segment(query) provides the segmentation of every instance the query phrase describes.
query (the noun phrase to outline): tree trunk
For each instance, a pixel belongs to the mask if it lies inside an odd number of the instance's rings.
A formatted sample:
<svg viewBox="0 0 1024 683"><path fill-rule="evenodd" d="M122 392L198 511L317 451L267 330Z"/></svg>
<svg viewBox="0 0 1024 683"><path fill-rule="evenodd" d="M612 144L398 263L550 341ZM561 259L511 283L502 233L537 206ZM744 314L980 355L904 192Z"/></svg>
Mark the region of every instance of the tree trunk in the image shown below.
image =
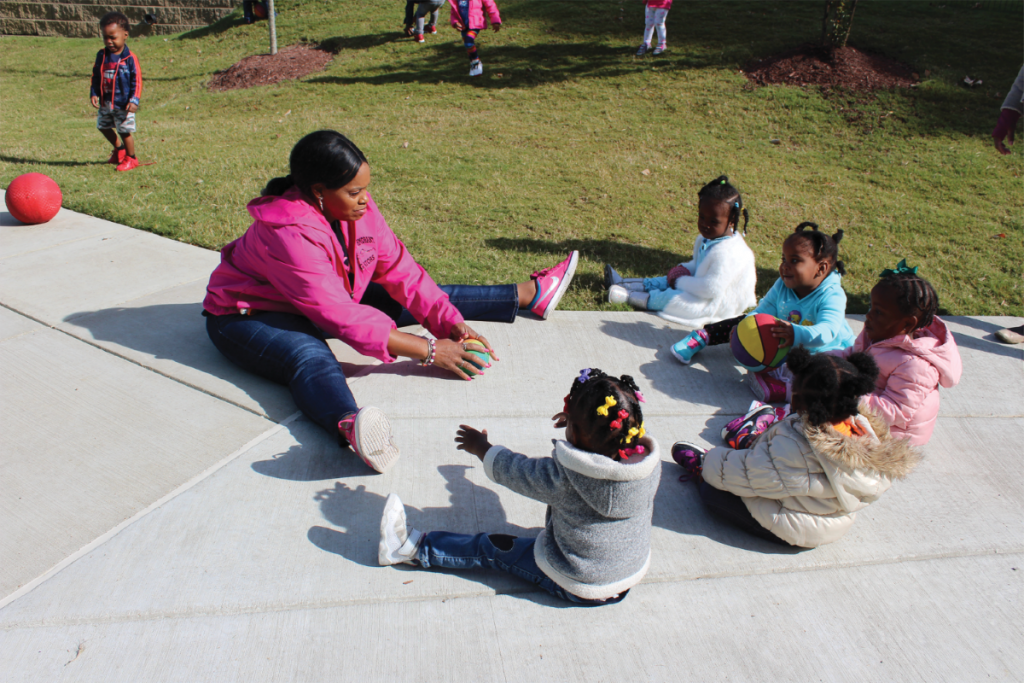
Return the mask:
<svg viewBox="0 0 1024 683"><path fill-rule="evenodd" d="M822 45L830 50L845 47L852 27L852 21L858 0L826 0L822 28Z"/></svg>
<svg viewBox="0 0 1024 683"><path fill-rule="evenodd" d="M267 11L269 28L270 42L270 55L276 55L278 51L277 45L276 26L276 19L274 5L274 0L265 0Z"/></svg>

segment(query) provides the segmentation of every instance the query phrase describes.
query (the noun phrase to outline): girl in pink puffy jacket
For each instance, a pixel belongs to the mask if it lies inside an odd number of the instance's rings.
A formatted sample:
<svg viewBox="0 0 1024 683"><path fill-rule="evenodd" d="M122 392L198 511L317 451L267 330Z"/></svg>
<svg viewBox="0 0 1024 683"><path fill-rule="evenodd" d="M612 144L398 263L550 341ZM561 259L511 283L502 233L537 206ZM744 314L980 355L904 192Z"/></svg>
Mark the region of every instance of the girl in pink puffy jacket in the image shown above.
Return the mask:
<svg viewBox="0 0 1024 683"><path fill-rule="evenodd" d="M451 7L450 23L455 28L460 31L470 60L470 76L480 76L483 72L482 62L479 58L476 43L476 39L479 32L485 29L489 20L494 31L499 31L501 27L501 18L494 0L448 0Z"/></svg>
<svg viewBox="0 0 1024 683"><path fill-rule="evenodd" d="M880 368L874 392L865 396L862 402L885 419L893 436L908 439L913 445L922 446L929 440L937 419L940 402L939 387L950 388L958 383L962 372L962 361L952 334L937 314L938 298L932 285L916 274L917 268L908 268L902 260L895 269L883 271L870 296L870 309L866 316L864 328L851 348L833 353L844 356L863 351L871 355Z"/></svg>
<svg viewBox="0 0 1024 683"><path fill-rule="evenodd" d="M666 32L665 21L672 4L672 0L645 0L645 28L643 42L635 55L643 57L650 49L653 35L656 29L658 37L658 44L652 53L655 57L661 54L666 50Z"/></svg>

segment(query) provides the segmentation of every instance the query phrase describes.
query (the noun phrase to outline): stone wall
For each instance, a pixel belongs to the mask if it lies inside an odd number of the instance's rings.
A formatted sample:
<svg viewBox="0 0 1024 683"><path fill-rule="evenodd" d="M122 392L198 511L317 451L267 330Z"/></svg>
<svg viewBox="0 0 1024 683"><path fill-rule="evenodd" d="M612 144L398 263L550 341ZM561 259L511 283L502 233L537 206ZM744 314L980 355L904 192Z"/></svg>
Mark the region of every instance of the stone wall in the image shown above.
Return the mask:
<svg viewBox="0 0 1024 683"><path fill-rule="evenodd" d="M131 34L136 36L177 33L207 26L230 13L240 2L236 0L120 0L118 4L110 4L56 0L49 2L38 2L27 0L0 0L0 35L38 35L76 37L99 37L98 20L107 12L116 10L124 13L131 22ZM151 26L145 20L146 14L156 18Z"/></svg>

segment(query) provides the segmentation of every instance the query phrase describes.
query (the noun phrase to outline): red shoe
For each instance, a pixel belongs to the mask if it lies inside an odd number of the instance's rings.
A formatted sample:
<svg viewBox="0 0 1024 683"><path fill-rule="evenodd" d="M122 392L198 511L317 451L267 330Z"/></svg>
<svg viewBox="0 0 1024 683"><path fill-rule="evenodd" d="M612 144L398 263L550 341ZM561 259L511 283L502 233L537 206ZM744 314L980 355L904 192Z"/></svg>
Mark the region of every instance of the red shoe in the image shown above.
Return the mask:
<svg viewBox="0 0 1024 683"><path fill-rule="evenodd" d="M122 163L125 159L127 155L126 150L123 146L114 149L112 153L108 159L106 163L111 164L118 165Z"/></svg>
<svg viewBox="0 0 1024 683"><path fill-rule="evenodd" d="M128 156L126 155L123 161L116 167L116 171L128 171L138 167L139 163L136 157Z"/></svg>
<svg viewBox="0 0 1024 683"><path fill-rule="evenodd" d="M425 41L423 34L415 34L414 38L416 42L420 43L424 43Z"/></svg>
<svg viewBox="0 0 1024 683"><path fill-rule="evenodd" d="M547 318L551 311L555 310L560 300L566 291L573 277L578 262L579 252L574 250L567 259L553 267L533 273L532 278L536 280L538 292L529 310L543 319Z"/></svg>
<svg viewBox="0 0 1024 683"><path fill-rule="evenodd" d="M431 34L436 34L437 32L436 26L432 25L427 27L427 32Z"/></svg>
<svg viewBox="0 0 1024 683"><path fill-rule="evenodd" d="M394 443L390 423L382 411L375 407L365 407L341 419L338 424L339 433L347 440L350 447L363 462L378 472L384 472L396 463L400 453Z"/></svg>
<svg viewBox="0 0 1024 683"><path fill-rule="evenodd" d="M764 403L785 403L787 400L787 385L782 381L770 376L766 371L761 373L748 373L747 377L750 388L755 397L760 401Z"/></svg>

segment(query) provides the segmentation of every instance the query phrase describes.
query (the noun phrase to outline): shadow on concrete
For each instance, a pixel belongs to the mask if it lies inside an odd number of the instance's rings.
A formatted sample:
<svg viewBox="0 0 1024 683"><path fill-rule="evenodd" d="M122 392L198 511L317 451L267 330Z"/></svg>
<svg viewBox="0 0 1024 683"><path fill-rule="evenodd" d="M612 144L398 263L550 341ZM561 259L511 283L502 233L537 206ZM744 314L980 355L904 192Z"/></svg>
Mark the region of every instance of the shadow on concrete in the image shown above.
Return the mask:
<svg viewBox="0 0 1024 683"><path fill-rule="evenodd" d="M275 455L270 459L252 462L251 468L256 472L265 476L292 481L318 481L367 476L372 476L376 474L365 465L351 449L339 449L307 448L300 443L290 447L286 452ZM292 435L298 438L293 429Z"/></svg>
<svg viewBox="0 0 1024 683"><path fill-rule="evenodd" d="M805 548L783 546L749 534L720 519L707 510L700 498L697 485L691 481L684 482L678 480L683 471L676 463L663 462L659 487L656 495L652 522L654 526L684 535L695 535L704 536L721 544L764 554L781 554L790 555L802 552Z"/></svg>
<svg viewBox="0 0 1024 683"><path fill-rule="evenodd" d="M200 303L163 304L133 308L112 308L95 311L76 312L65 317L63 321L88 330L92 338L99 342L114 344L163 360L168 360L193 369L236 386L256 402L269 418L279 422L296 411L296 407L287 388L242 370L221 355L209 340ZM354 373L361 366L350 366ZM346 375L351 369L346 367Z"/></svg>
<svg viewBox="0 0 1024 683"><path fill-rule="evenodd" d="M1005 328L997 324L965 317L958 317L955 322L960 325L974 328L986 333L984 337L978 338L958 332L953 332L954 338L958 346L970 349L1021 360L1024 349L1018 345L1011 345L1000 342L995 336L995 332Z"/></svg>

